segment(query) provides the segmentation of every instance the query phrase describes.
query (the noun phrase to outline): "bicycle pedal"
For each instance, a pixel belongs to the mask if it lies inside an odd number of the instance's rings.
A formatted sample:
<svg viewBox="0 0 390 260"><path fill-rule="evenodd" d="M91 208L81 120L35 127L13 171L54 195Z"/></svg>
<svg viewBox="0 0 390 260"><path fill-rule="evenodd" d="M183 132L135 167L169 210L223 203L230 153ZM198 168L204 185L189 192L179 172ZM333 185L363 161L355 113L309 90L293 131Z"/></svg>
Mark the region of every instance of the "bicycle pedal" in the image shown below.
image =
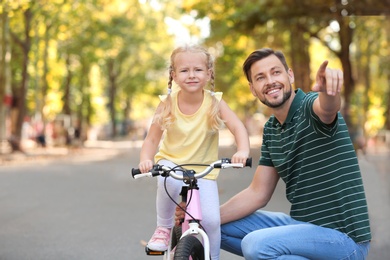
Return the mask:
<svg viewBox="0 0 390 260"><path fill-rule="evenodd" d="M150 250L146 245L145 250L146 254L152 256L160 256L165 254L165 251L158 251Z"/></svg>

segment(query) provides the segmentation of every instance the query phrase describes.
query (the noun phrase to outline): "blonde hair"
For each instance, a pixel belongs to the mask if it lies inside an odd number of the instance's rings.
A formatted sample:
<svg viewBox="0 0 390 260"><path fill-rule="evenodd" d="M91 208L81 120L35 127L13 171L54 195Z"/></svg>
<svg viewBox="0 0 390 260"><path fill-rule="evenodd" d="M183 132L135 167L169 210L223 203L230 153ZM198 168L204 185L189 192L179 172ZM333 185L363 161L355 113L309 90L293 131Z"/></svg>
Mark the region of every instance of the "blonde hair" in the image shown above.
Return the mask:
<svg viewBox="0 0 390 260"><path fill-rule="evenodd" d="M215 88L215 81L214 60L210 53L203 47L199 45L186 45L174 49L170 57L169 75L168 86L168 94L166 99L162 102L162 106L158 113L157 112L152 122L159 124L162 130L167 129L170 125L174 123L176 119L172 111L172 100L171 96L172 84L173 79L172 74L175 68L175 62L174 64L175 56L179 53L185 52L200 53L204 53L206 57L206 63L207 69L209 69L211 73L210 82L210 88L212 99L212 101L208 115L208 126L211 131L216 131L223 125L223 121L220 117L219 108L219 103L217 99L214 94ZM209 94L205 92L204 94Z"/></svg>

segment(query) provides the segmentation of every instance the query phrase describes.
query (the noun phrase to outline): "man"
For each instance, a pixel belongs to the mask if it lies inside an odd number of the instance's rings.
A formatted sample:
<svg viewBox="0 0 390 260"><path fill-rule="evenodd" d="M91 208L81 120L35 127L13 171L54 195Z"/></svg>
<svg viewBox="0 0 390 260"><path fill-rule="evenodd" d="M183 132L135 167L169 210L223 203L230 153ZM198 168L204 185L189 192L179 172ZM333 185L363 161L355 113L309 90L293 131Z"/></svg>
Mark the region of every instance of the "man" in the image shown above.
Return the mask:
<svg viewBox="0 0 390 260"><path fill-rule="evenodd" d="M269 49L260 49L249 55L243 66L252 93L263 103L272 109L273 114L265 125L259 163L253 179L250 185L221 206L222 240L221 248L249 259L365 259L368 253L371 237L366 199L357 158L344 119L339 112L341 104L340 94L343 83L342 71L327 68L327 60L320 66L312 92L306 94L299 89L294 91L292 87L294 80L294 73L287 65L284 55L280 52ZM280 177L286 183L286 196L291 204L290 215L259 210L269 202Z"/></svg>

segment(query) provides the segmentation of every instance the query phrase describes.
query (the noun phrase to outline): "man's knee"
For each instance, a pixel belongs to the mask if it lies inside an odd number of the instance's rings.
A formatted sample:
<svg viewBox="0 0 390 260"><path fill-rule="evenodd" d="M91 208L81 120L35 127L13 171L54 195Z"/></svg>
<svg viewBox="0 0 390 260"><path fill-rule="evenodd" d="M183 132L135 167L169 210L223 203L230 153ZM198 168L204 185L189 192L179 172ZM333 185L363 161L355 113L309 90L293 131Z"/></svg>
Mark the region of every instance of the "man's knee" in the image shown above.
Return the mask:
<svg viewBox="0 0 390 260"><path fill-rule="evenodd" d="M250 233L244 237L241 243L241 247L243 255L246 259L268 259L270 256L270 250L267 250L269 243L258 234L258 232L254 232Z"/></svg>
<svg viewBox="0 0 390 260"><path fill-rule="evenodd" d="M247 259L255 259L255 252L253 242L249 233L248 235L244 237L241 243L241 247L243 254L246 260Z"/></svg>

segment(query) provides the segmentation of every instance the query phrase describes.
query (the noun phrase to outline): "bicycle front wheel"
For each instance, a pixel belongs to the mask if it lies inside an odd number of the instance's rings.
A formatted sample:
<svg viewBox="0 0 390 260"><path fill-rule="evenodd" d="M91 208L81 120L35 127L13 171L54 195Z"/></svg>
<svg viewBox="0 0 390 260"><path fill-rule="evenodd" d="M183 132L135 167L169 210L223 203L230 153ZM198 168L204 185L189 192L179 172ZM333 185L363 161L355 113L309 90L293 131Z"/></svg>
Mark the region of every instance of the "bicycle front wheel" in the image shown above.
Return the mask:
<svg viewBox="0 0 390 260"><path fill-rule="evenodd" d="M176 248L174 256L174 260L186 260L190 259L195 260L205 260L204 255L204 249L202 244L196 237L189 235L190 236L186 236L179 241Z"/></svg>
<svg viewBox="0 0 390 260"><path fill-rule="evenodd" d="M182 234L182 227L180 226L174 226L171 233L171 250L173 250L177 245L177 244L179 241Z"/></svg>

